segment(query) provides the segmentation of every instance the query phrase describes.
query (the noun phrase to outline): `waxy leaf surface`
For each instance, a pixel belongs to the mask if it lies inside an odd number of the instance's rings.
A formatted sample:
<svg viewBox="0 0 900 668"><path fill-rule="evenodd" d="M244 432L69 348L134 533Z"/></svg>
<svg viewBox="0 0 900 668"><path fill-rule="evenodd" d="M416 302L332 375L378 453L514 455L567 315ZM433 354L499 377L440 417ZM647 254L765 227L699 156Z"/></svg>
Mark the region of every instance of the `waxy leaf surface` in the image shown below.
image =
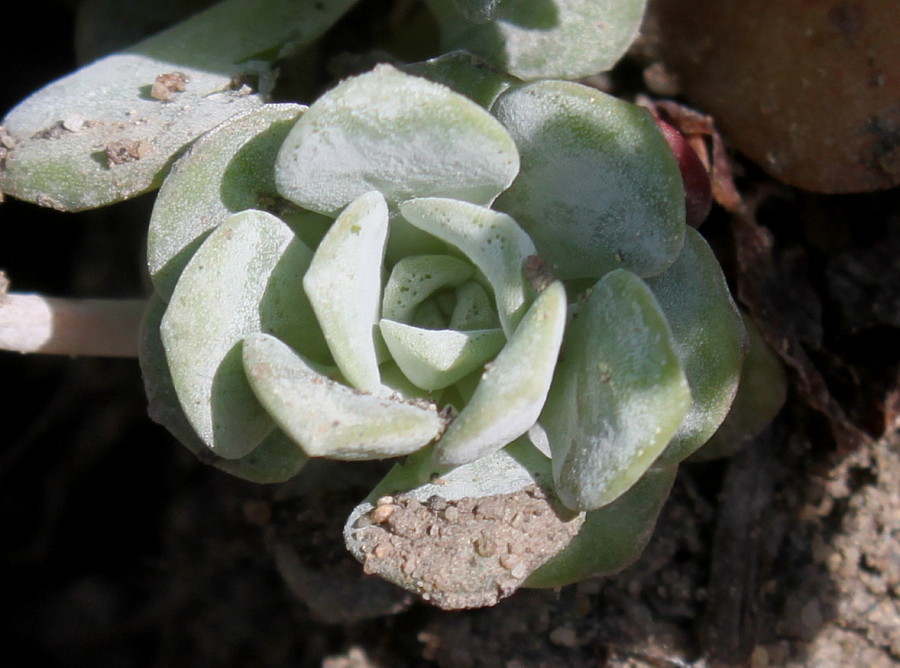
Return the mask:
<svg viewBox="0 0 900 668"><path fill-rule="evenodd" d="M646 0L501 0L497 2L482 0L428 0L440 23L443 50L464 49L484 58L489 62L523 79L554 78L577 79L610 69L630 46L641 25Z"/></svg>
<svg viewBox="0 0 900 668"><path fill-rule="evenodd" d="M155 201L148 236L148 264L155 288L167 300L183 268L208 232L223 222L230 215L246 209L261 209L265 200L272 200L277 194L274 182L274 161L279 147L304 108L298 105L266 105L228 120L207 133L193 143L187 153L176 161L161 187Z"/></svg>
<svg viewBox="0 0 900 668"><path fill-rule="evenodd" d="M492 287L503 330L510 335L527 309L533 292L523 276L523 266L526 260L536 252L531 240L509 215L461 201L439 198L421 198L401 203L400 210L405 219L418 228L458 248L485 276Z"/></svg>
<svg viewBox="0 0 900 668"><path fill-rule="evenodd" d="M445 422L433 404L407 402L395 397L375 395L355 390L323 375L289 347L274 337L264 334L255 334L245 339L243 347L243 364L253 391L275 421L309 456L342 459L379 459L407 454L423 447L440 435Z"/></svg>
<svg viewBox="0 0 900 668"><path fill-rule="evenodd" d="M566 311L566 294L562 284L556 280L537 296L505 347L487 367L471 399L450 425L435 449L435 461L441 465L460 465L479 459L504 446L525 433L536 421L544 404L553 375L565 327Z"/></svg>
<svg viewBox="0 0 900 668"><path fill-rule="evenodd" d="M0 171L0 191L42 205L72 211L98 207L146 192L157 186L173 158L186 144L230 117L260 106L274 81L272 62L292 49L313 40L342 15L356 0L270 0L261 12L258 0L226 0L124 51L102 58L52 83L20 102L1 123L15 143ZM153 88L160 76L171 84L152 96ZM257 82L255 90L240 83L246 80Z"/></svg>
<svg viewBox="0 0 900 668"><path fill-rule="evenodd" d="M381 271L388 226L388 209L383 197L376 191L361 196L345 209L334 223L317 249L308 271L303 278L303 287L312 305L334 359L349 384L366 391L375 391L381 388L375 339L375 328L379 319L381 299Z"/></svg>
<svg viewBox="0 0 900 668"><path fill-rule="evenodd" d="M141 328L139 350L141 370L148 401L148 411L151 419L162 425L183 444L201 461L237 477L257 483L274 483L283 482L293 477L302 470L308 459L301 449L279 429L275 428L248 454L236 459L225 459L212 452L194 430L184 412L175 389L161 337L160 325L167 304L155 293L150 299Z"/></svg>
<svg viewBox="0 0 900 668"><path fill-rule="evenodd" d="M638 480L659 455L675 433L691 404L691 394L665 316L650 290L638 277L624 270L616 270L600 280L570 326L558 369L541 420L550 444L557 492L568 507L580 510L594 510L614 501Z"/></svg>
<svg viewBox="0 0 900 668"><path fill-rule="evenodd" d="M691 390L692 404L677 432L656 465L663 466L676 463L688 457L713 435L729 412L739 384L746 345L746 333L739 313L732 299L720 267L712 251L700 235L692 228L687 228L683 251L674 264L661 274L646 280L665 314L675 340L675 345Z"/></svg>
<svg viewBox="0 0 900 668"><path fill-rule="evenodd" d="M275 177L281 194L301 207L332 215L364 193L377 189L391 204L414 197L443 196L484 204L490 203L515 178L519 163L515 145L502 125L478 104L444 86L400 71L388 65L379 65L371 72L348 79L320 97L297 122L279 153Z"/></svg>
<svg viewBox="0 0 900 668"><path fill-rule="evenodd" d="M614 269L623 267L643 277L659 273L674 261L680 251L684 234L684 195L680 173L669 148L647 111L581 84L559 81L541 81L512 88L499 97L491 109L516 140L521 156L521 170L513 185L498 198L495 207L512 215L533 240L541 257L552 265L559 278L597 278Z"/></svg>
<svg viewBox="0 0 900 668"><path fill-rule="evenodd" d="M241 361L240 342L249 334L261 331L271 332L316 359L328 359L321 333L316 326L312 311L301 290L302 277L309 265L312 254L282 221L264 212L251 210L233 215L209 235L183 271L161 323L161 334L173 380L179 399L194 430L213 452L225 458L237 458L248 454L275 425L255 399L245 377Z"/></svg>

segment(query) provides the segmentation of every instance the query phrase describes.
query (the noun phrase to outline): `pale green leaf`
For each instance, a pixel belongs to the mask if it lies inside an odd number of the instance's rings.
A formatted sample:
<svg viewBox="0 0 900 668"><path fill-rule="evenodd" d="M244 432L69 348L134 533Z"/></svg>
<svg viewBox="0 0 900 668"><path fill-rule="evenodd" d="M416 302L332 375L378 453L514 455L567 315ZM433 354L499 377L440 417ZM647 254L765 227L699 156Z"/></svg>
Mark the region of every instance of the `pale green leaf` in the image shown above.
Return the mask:
<svg viewBox="0 0 900 668"><path fill-rule="evenodd" d="M481 285L473 280L460 286L456 291L456 303L449 324L449 328L461 331L496 328L499 324L499 319L487 293Z"/></svg>
<svg viewBox="0 0 900 668"><path fill-rule="evenodd" d="M551 447L557 492L568 507L580 510L594 510L612 502L632 486L656 459L677 430L690 406L691 394L665 316L649 288L638 277L624 270L616 270L600 280L570 326L558 369L540 421L546 432Z"/></svg>
<svg viewBox="0 0 900 668"><path fill-rule="evenodd" d="M423 389L433 391L449 386L477 369L497 354L507 341L501 329L475 330L462 332L446 329L437 330L420 328L383 318L380 323L380 330L393 359L412 383Z"/></svg>
<svg viewBox="0 0 900 668"><path fill-rule="evenodd" d="M465 96L487 109L502 92L520 80L508 74L466 51L457 51L444 54L428 60L402 66L403 71L444 85Z"/></svg>
<svg viewBox="0 0 900 668"><path fill-rule="evenodd" d="M363 194L376 189L391 203L419 196L448 196L487 205L515 178L519 163L515 145L503 127L480 106L445 86L401 72L388 65L379 65L371 72L348 79L319 98L299 120L279 152L275 178L281 194L302 207L332 215Z"/></svg>
<svg viewBox="0 0 900 668"><path fill-rule="evenodd" d="M684 231L684 196L681 176L670 149L646 110L583 85L560 81L541 81L512 88L498 98L492 110L514 137L521 155L521 172L510 188L499 197L494 207L510 214L532 238L541 257L552 265L560 279L598 277L616 268L625 268L643 277L659 273L674 261L682 247Z"/></svg>
<svg viewBox="0 0 900 668"><path fill-rule="evenodd" d="M504 446L523 434L535 423L543 407L552 378L564 332L567 306L565 290L560 282L555 281L539 294L504 348L487 367L471 399L450 425L435 449L436 462L441 465L458 465L470 462Z"/></svg>
<svg viewBox="0 0 900 668"><path fill-rule="evenodd" d="M32 94L9 112L2 124L15 145L6 157L0 176L0 192L43 205L71 211L103 206L156 188L175 155L196 137L230 117L260 106L274 81L273 61L294 47L312 41L343 14L355 0L270 0L261 12L257 0L226 0L124 51L102 58ZM172 84L151 94L160 75L167 75ZM255 81L256 91L241 84L245 79Z"/></svg>
<svg viewBox="0 0 900 668"><path fill-rule="evenodd" d="M632 44L642 21L646 0L502 0L498 3L481 0L428 0L440 23L442 51L458 49L468 50L518 77L529 80L543 78L577 79L610 69ZM464 14L456 5L467 6ZM473 17L483 22L474 24Z"/></svg>
<svg viewBox="0 0 900 668"><path fill-rule="evenodd" d="M265 334L254 334L243 341L243 365L254 393L282 430L298 443L309 456L356 460L375 459L404 455L419 449L438 437L444 428L444 420L433 403L405 401L399 398L362 392L332 380L318 372L306 361L278 339Z"/></svg>
<svg viewBox="0 0 900 668"><path fill-rule="evenodd" d="M775 417L785 403L787 392L787 380L784 368L779 358L766 342L752 319L744 313L743 320L748 336L749 343L736 396L728 414L716 432L692 457L692 461L704 461L733 455L758 435Z"/></svg>
<svg viewBox="0 0 900 668"><path fill-rule="evenodd" d="M688 457L713 435L728 413L737 391L747 342L745 330L715 255L697 231L688 227L682 253L673 265L663 273L646 280L667 317L691 391L692 405L675 435L655 465L662 466L676 463Z"/></svg>
<svg viewBox="0 0 900 668"><path fill-rule="evenodd" d="M246 335L261 331L271 332L289 342L299 350L324 352L311 310L303 297L300 285L312 254L280 220L264 212L249 210L232 216L210 234L184 269L161 322L161 334L173 380L180 402L195 432L217 454L228 459L241 457L252 451L273 428L273 423L255 399L245 378L241 362L240 342Z"/></svg>
<svg viewBox="0 0 900 668"><path fill-rule="evenodd" d="M162 185L155 201L148 234L147 260L155 288L167 301L182 269L210 230L223 222L229 215L248 209L264 209L266 202L275 203L274 164L275 156L287 133L304 109L298 105L279 104L264 106L230 119L199 138L182 157L177 160Z"/></svg>
<svg viewBox="0 0 900 668"><path fill-rule="evenodd" d="M382 264L388 225L388 211L383 197L377 192L370 192L359 197L341 213L317 249L311 265L303 280L303 287L313 307L334 360L349 383L359 389L375 392L380 386L375 337L375 328L379 319L382 281Z"/></svg>
<svg viewBox="0 0 900 668"><path fill-rule="evenodd" d="M382 318L407 323L411 322L418 306L435 292L443 288L456 288L473 276L475 270L471 264L461 259L443 255L414 255L402 259L393 268L385 286L382 304Z"/></svg>
<svg viewBox="0 0 900 668"><path fill-rule="evenodd" d="M163 426L201 461L237 477L258 483L274 483L283 482L295 476L306 464L307 458L301 449L279 429L275 428L249 454L237 459L224 459L210 450L193 429L182 408L173 383L160 333L160 324L167 305L156 293L150 299L141 328L139 356L144 385L148 400L148 413L153 420Z"/></svg>
<svg viewBox="0 0 900 668"><path fill-rule="evenodd" d="M668 496L677 472L677 465L666 468L648 470L639 481L613 502L601 508L585 513L584 523L578 533L564 549L529 577L523 586L537 588L558 587L593 577L615 574L639 558L652 536L660 510Z"/></svg>
<svg viewBox="0 0 900 668"><path fill-rule="evenodd" d="M510 216L487 208L461 201L441 198L421 198L402 202L400 208L401 213L411 224L456 247L485 275L493 290L497 308L504 331L510 335L530 304L532 292L523 275L523 263L536 252L531 240Z"/></svg>

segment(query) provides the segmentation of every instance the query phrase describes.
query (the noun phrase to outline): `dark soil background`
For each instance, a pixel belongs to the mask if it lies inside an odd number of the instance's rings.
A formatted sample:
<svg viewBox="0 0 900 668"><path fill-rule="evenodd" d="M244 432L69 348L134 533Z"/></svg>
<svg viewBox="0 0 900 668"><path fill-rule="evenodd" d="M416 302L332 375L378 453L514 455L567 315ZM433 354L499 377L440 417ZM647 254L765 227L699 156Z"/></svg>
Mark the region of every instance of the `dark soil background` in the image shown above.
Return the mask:
<svg viewBox="0 0 900 668"><path fill-rule="evenodd" d="M552 591L522 591L491 609L451 613L436 610L361 574L361 568L342 552L339 535L347 504L358 498L354 467L348 467L335 495L320 497L293 485L265 487L242 482L201 464L147 417L138 361L0 354L3 394L0 451L0 666L254 667L475 666L532 667L627 666L900 666L900 448L897 429L900 304L900 196L897 189L862 195L818 195L785 186L735 155L736 184L746 206L734 214L717 205L703 232L714 242L739 296L787 362L792 383L788 403L775 423L749 447L727 462L684 465L648 552L624 573ZM64 214L11 200L0 205L0 265L15 291L85 297L146 295L142 244L153 195L83 214ZM74 66L75 1L38 0L20 5L17 19L3 18L5 45L0 76L0 111ZM639 88L646 61L637 54L623 62L603 84L618 89ZM355 25L368 26L362 13L336 32L337 45ZM337 475L324 465L312 477Z"/></svg>

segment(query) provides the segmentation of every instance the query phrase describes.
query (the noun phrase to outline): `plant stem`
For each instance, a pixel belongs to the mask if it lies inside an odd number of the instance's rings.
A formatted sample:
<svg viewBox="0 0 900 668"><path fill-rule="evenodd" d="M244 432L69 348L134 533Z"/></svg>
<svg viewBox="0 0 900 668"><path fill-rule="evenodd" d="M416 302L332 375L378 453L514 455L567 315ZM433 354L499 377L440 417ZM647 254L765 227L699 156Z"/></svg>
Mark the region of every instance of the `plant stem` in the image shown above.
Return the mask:
<svg viewBox="0 0 900 668"><path fill-rule="evenodd" d="M77 356L137 357L138 352L139 327L146 305L146 299L70 299L45 297L37 294L0 293L0 349L25 353L43 353Z"/></svg>

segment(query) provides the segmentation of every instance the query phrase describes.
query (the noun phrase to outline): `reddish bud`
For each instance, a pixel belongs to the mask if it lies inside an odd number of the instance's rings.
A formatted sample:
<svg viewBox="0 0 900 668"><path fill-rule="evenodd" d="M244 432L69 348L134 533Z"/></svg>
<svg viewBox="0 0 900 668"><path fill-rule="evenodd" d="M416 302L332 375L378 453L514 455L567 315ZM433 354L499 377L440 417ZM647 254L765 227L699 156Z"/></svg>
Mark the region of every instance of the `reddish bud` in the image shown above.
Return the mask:
<svg viewBox="0 0 900 668"><path fill-rule="evenodd" d="M685 193L686 223L695 228L700 226L708 216L712 205L712 197L709 173L697 154L685 138L676 128L654 115L655 120L675 157L682 176Z"/></svg>

